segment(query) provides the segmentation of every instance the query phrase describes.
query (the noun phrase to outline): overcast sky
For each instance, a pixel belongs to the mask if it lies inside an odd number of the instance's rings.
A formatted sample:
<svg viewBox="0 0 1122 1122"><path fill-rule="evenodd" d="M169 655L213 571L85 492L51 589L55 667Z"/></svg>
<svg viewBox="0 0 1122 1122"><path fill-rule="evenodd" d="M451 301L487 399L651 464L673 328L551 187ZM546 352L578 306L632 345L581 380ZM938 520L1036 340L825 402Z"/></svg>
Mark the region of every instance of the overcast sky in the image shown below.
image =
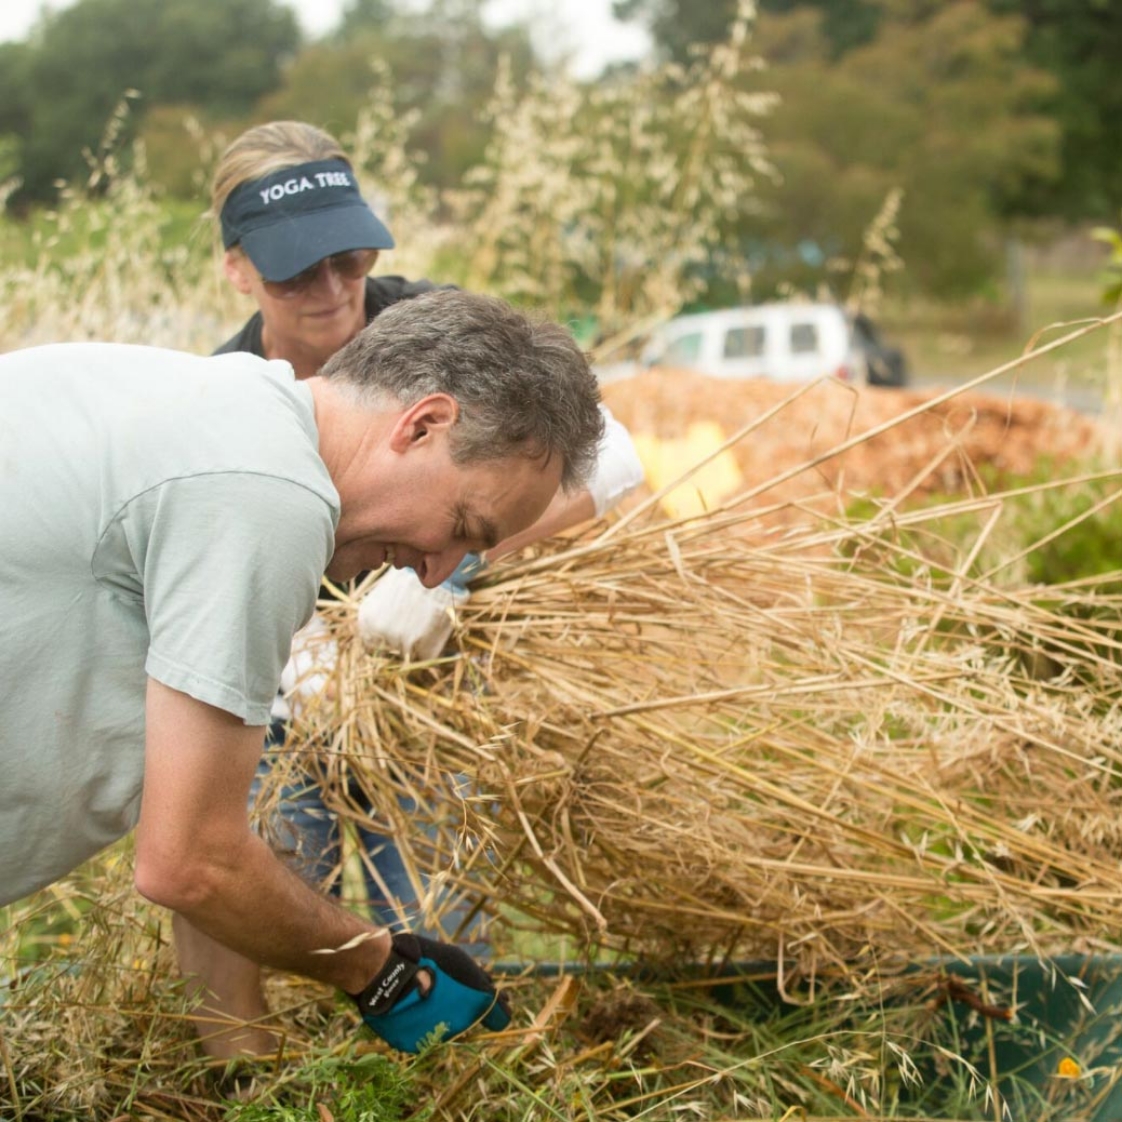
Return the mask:
<svg viewBox="0 0 1122 1122"><path fill-rule="evenodd" d="M611 15L611 0L489 0L485 9L485 19L496 26L515 21L529 21L536 49L543 57L552 60L563 56L573 58L573 72L579 77L594 77L608 61L636 58L645 52L650 40L640 27L618 23ZM44 6L56 10L69 6L75 0L0 0L0 40L23 39ZM337 22L346 0L281 0L295 10L306 34L313 37L331 29Z"/></svg>

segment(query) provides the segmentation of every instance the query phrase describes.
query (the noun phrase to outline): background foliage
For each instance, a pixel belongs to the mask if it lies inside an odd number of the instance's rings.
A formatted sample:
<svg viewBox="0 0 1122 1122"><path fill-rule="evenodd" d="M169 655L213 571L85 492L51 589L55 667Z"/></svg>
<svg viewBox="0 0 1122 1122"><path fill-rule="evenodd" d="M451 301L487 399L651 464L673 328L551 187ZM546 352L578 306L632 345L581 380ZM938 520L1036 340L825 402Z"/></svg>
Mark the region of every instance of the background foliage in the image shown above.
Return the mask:
<svg viewBox="0 0 1122 1122"><path fill-rule="evenodd" d="M1112 78L1122 57L1122 7L1099 0L1000 0L917 3L900 0L760 0L757 26L739 45L736 73L725 82L738 97L778 93L773 113L755 123L775 170L764 178L733 122L710 119L703 130L725 138L727 160L742 155L751 166L751 190L725 203L718 239L690 252L701 284L684 298L712 304L741 299L748 274L757 299L791 285L807 290L836 287L833 267L857 254L864 231L891 191L900 192L899 251L909 268L896 280L904 291L943 298L993 294L1003 283L1010 237L1032 238L1055 222L1115 221L1122 202L1119 149L1111 136L1121 97ZM679 121L658 139L670 167L697 156L697 137L681 116L683 91L702 80L690 67L731 36L737 0L688 5L681 0L616 0L617 14L650 27L658 57L639 67L618 64L596 82L574 83L536 57L527 25L494 30L483 19L484 0L434 0L422 11L394 0L351 0L336 31L310 43L302 37L290 10L274 0L81 0L62 11L45 12L27 41L0 45L0 169L10 214L57 202L59 181L82 181L113 108L127 90L136 91L124 138L142 137L152 181L170 198L201 204L206 170L201 156L255 121L296 116L349 135L374 99L409 125L406 145L419 182L438 192L437 218L451 219L458 192L476 190L501 152L494 133L495 106L512 103L533 84L557 90L557 103L580 107L557 128L596 137L620 166L614 200L603 200L607 225L641 208L652 187L641 147L651 139L617 127L620 104L646 104L645 120ZM675 202L685 221L722 172L705 158ZM558 174L582 175L580 159L564 167L553 158Z"/></svg>

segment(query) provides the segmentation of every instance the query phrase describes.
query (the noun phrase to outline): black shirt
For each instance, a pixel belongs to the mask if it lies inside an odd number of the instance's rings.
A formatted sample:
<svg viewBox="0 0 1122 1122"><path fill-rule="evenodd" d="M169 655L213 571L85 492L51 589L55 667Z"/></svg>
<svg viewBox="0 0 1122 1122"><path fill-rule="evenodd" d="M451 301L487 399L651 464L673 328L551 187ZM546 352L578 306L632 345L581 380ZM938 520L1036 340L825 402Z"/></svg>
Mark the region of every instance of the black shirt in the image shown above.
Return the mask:
<svg viewBox="0 0 1122 1122"><path fill-rule="evenodd" d="M366 278L365 301L366 324L370 323L379 313L398 301L411 298L437 288L454 286L438 286L427 280L409 281L399 276L379 276ZM215 350L214 354L245 352L265 357L262 338L263 320L261 312L257 310L236 334Z"/></svg>

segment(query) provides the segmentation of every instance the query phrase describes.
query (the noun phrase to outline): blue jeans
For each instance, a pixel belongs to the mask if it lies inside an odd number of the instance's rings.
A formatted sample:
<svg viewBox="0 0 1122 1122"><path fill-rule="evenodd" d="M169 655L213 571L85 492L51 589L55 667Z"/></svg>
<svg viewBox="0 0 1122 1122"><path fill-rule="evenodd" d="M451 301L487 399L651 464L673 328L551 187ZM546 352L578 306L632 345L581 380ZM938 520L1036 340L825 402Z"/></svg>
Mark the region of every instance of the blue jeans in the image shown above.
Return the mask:
<svg viewBox="0 0 1122 1122"><path fill-rule="evenodd" d="M356 824L355 828L362 850L366 897L372 919L394 931L410 930L431 938L444 939L456 938L459 945L477 957L486 957L489 951L478 916L465 925L474 901L455 888L447 888L437 900L441 930L426 930L419 925L418 900L414 884L392 836ZM341 893L341 831L338 815L325 804L322 790L315 778L305 772L296 775L280 789L275 816L268 821L268 833L303 878L338 898ZM251 811L263 786L270 780L276 752L284 750L286 735L285 722L277 721L270 725L250 794ZM399 805L406 815L417 814L417 804L411 797L399 796ZM430 824L421 828L429 839L436 841L437 826ZM366 801L354 786L347 793L361 807ZM449 782L461 787L467 781L462 777L452 777ZM422 889L428 889L429 878L422 875Z"/></svg>

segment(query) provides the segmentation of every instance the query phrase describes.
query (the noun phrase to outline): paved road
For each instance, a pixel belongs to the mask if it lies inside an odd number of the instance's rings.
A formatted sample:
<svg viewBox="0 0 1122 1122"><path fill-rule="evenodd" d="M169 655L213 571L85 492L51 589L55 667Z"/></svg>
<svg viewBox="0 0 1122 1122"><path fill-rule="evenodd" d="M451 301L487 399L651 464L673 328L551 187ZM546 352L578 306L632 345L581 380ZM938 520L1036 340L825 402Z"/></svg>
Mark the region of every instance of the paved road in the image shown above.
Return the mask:
<svg viewBox="0 0 1122 1122"><path fill-rule="evenodd" d="M1050 384L1032 380L1022 375L1010 374L997 377L979 387L979 391L996 396L1012 395L1019 398L1035 398L1052 404L1065 406L1090 415L1101 414L1103 407L1103 387L1085 380L1055 380ZM959 380L931 374L915 373L911 379L910 388L938 391L944 391L953 387Z"/></svg>
<svg viewBox="0 0 1122 1122"><path fill-rule="evenodd" d="M1031 378L1022 371L999 376L979 387L979 391L998 396L1014 395L1019 398L1036 398L1052 404L1063 405L1091 415L1101 414L1103 407L1103 387L1088 380L1067 380L1053 379L1050 383ZM947 391L962 380L931 373L917 372L911 375L908 388L934 391ZM636 375L638 367L632 363L594 366L599 382L606 384Z"/></svg>

